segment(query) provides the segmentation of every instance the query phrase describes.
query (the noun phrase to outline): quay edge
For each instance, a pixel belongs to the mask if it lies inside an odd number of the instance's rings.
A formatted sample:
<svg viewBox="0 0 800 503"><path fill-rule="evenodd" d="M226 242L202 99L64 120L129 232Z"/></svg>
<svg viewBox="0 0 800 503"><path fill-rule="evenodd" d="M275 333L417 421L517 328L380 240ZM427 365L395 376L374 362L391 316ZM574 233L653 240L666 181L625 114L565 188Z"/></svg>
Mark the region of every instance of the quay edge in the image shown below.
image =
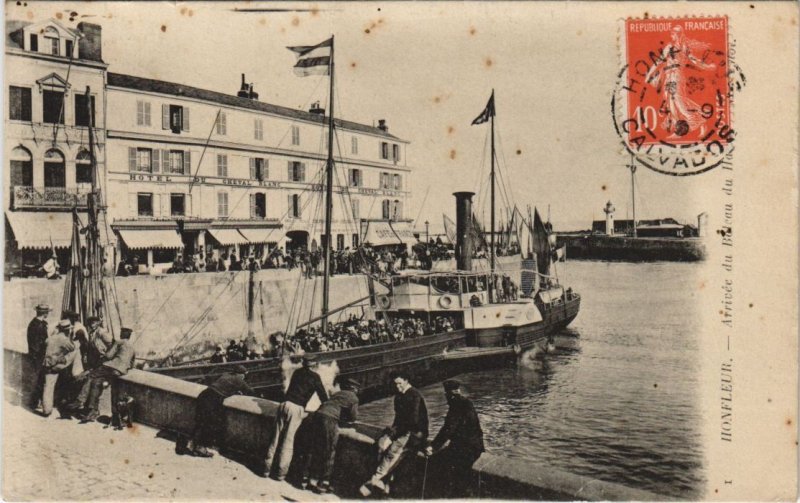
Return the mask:
<svg viewBox="0 0 800 503"><path fill-rule="evenodd" d="M667 261L692 262L703 261L706 257L706 247L703 238L652 238L583 234L569 234L559 233L557 237L557 247L566 246L566 255L568 260L594 260L640 262Z"/></svg>

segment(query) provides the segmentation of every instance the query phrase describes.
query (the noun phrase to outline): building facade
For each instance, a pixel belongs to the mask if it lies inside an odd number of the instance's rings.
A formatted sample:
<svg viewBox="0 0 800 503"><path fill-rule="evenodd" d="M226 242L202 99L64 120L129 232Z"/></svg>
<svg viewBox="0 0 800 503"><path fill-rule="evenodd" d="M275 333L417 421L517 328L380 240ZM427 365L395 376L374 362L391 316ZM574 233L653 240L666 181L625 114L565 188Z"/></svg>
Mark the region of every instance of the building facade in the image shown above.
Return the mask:
<svg viewBox="0 0 800 503"><path fill-rule="evenodd" d="M89 122L93 120L96 164L100 175L105 171L104 154L106 149L104 91L107 64L103 62L100 39L101 26L81 22L76 29L68 28L54 20L36 23L9 21L6 26L5 160L3 201L6 219L6 274L22 273L38 268L55 252L62 266L67 265L72 226L72 211L76 209L84 215L87 207L87 193L91 191L92 174L89 151ZM102 176L98 176L99 188L104 189Z"/></svg>
<svg viewBox="0 0 800 503"><path fill-rule="evenodd" d="M318 103L303 111L262 102L242 74L242 87L228 94L177 83L109 72L102 58L101 27L83 22L74 31L53 20L33 24L7 21L7 56L6 175L7 254L19 267L41 265L53 247L65 254L69 245L71 209L86 209L86 194L90 188L86 87L90 89L94 118L98 181L107 207L108 238L115 248L114 263L134 258L158 270L181 254L263 256L276 246L313 248L324 244L324 171L327 154L327 118ZM389 133L386 120L372 126L336 119L335 124L335 167L332 237L333 249L353 248L366 239L376 245L397 244L413 240L405 209L410 194L411 170L406 161L407 142Z"/></svg>

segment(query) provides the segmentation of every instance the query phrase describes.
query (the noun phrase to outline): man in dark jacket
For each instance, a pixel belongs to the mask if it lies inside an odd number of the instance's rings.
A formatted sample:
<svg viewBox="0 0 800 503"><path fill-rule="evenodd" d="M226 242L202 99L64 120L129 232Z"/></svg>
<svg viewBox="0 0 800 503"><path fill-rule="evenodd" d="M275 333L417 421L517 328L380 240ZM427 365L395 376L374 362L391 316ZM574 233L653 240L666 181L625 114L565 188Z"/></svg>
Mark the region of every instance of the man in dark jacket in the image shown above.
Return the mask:
<svg viewBox="0 0 800 503"><path fill-rule="evenodd" d="M99 402L103 389L103 381L108 381L111 387L112 425L120 429L120 418L117 410L118 396L118 388L116 384L116 378L127 373L133 367L135 359L135 351L131 340L132 330L128 328L121 328L120 339L113 344L105 356L106 361L99 367L89 372L89 392L87 402L87 412L82 418L82 422L94 422L99 416Z"/></svg>
<svg viewBox="0 0 800 503"><path fill-rule="evenodd" d="M277 411L275 422L275 430L266 455L265 464L265 475L270 475L277 455L278 467L275 479L283 481L288 473L293 454L295 434L306 414L305 409L312 396L316 393L320 401L324 402L329 399L320 377L316 371L320 365L313 354L303 357L303 367L296 370L292 375L285 401L280 404Z"/></svg>
<svg viewBox="0 0 800 503"><path fill-rule="evenodd" d="M208 451L207 447L213 445L220 445L225 426L225 416L223 402L229 397L237 394L255 396L256 392L245 382L247 371L243 365L236 365L227 372L221 375L198 396L196 404L195 423L195 429L191 444L188 451L179 446L178 452L181 454L186 453L201 457L213 457L212 453Z"/></svg>
<svg viewBox="0 0 800 503"><path fill-rule="evenodd" d="M335 390L328 401L324 402L316 412L312 415L310 432L311 436L308 443L311 447L311 451L304 464L303 485L306 485L317 494L331 493L330 481L334 466L335 450L338 439L340 423L351 423L357 420L358 406L359 400L357 394L360 384L353 379L338 380ZM310 479L306 476L309 472L310 467Z"/></svg>
<svg viewBox="0 0 800 503"><path fill-rule="evenodd" d="M384 481L407 454L423 448L428 436L428 419L427 408L423 397L419 391L411 386L408 373L404 371L393 371L390 376L397 390L397 394L394 399L395 418L393 424L378 441L378 445L382 452L380 461L375 473L369 481L360 488L360 493L366 497L371 494L370 486L388 493L388 486ZM385 450L381 446L387 444L387 440L391 442Z"/></svg>
<svg viewBox="0 0 800 503"><path fill-rule="evenodd" d="M44 376L43 365L44 361L48 335L48 324L47 319L50 309L48 305L44 304L40 304L35 307L36 315L30 322L27 329L29 376L28 381L34 386L30 396L29 405L31 409L36 409L41 399L44 386Z"/></svg>
<svg viewBox="0 0 800 503"><path fill-rule="evenodd" d="M425 452L426 456L432 456L430 464L438 470L439 476L431 477L442 482L440 488L443 492L440 497L453 498L465 496L464 489L469 486L471 467L484 451L483 434L478 417L473 405L469 399L462 395L460 382L453 380L446 380L443 385L449 408L444 424L439 432Z"/></svg>

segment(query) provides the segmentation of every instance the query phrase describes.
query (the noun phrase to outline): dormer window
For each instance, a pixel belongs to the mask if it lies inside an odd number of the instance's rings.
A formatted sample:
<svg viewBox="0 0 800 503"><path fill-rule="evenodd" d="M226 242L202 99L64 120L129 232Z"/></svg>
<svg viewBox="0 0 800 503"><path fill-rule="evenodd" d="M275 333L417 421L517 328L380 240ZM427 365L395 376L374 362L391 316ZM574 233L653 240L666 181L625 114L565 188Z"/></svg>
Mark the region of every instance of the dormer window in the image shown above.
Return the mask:
<svg viewBox="0 0 800 503"><path fill-rule="evenodd" d="M44 35L46 41L46 48L50 54L58 56L60 53L60 40L58 32L55 28L49 27L45 30Z"/></svg>

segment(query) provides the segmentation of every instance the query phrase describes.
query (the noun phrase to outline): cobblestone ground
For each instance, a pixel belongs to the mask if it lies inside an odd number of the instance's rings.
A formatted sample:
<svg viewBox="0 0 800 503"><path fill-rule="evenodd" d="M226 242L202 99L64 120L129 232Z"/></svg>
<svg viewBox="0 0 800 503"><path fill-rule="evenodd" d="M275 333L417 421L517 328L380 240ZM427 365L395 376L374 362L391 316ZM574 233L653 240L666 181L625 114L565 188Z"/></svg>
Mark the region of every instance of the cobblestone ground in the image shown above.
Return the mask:
<svg viewBox="0 0 800 503"><path fill-rule="evenodd" d="M156 430L140 425L118 432L99 423L80 424L76 421L42 417L7 400L3 404L3 500L13 501L75 500L79 501L162 500L195 500L218 501L225 500L314 501L339 499L331 495L322 496L295 488L287 483L259 477L241 464L218 455L210 459L176 455L174 442L157 436Z"/></svg>

